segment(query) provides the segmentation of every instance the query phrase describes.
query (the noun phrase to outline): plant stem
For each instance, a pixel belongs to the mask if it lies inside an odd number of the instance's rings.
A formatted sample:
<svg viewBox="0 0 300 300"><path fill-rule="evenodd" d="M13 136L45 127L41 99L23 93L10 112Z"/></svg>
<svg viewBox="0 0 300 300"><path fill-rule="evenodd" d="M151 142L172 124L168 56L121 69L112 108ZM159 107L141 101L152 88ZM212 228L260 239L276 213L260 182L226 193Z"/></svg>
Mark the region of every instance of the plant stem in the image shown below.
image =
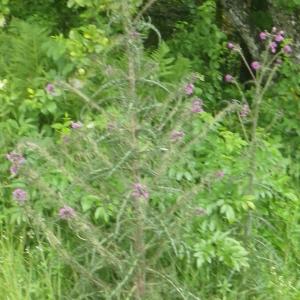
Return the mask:
<svg viewBox="0 0 300 300"><path fill-rule="evenodd" d="M136 70L135 72L136 64L136 48L134 44L134 39L132 35L134 28L132 21L132 17L130 13L130 8L128 4L128 0L123 0L123 6L124 22L123 24L126 36L126 48L128 63L128 96L130 104L129 112L130 114L130 131L132 148L136 155L139 153L138 148L137 126L136 105L137 98L136 87ZM134 236L134 251L138 259L136 269L136 273L134 277L134 283L135 289L134 294L134 298L138 300L143 299L145 292L145 280L146 282L145 273L146 268L145 259L144 223L144 213L145 207L141 201L137 199L133 199L135 216L136 216L136 220ZM138 157L135 157L132 166L132 175L134 182L139 182L140 178L138 162Z"/></svg>
<svg viewBox="0 0 300 300"><path fill-rule="evenodd" d="M249 158L250 160L250 165L248 192L250 195L254 195L255 191L254 183L256 174L257 166L256 156L257 148L257 131L259 116L260 108L264 95L268 89L277 70L276 65L270 72L270 73L263 87L264 72L262 73L256 78L255 83L256 88L255 91L255 96L253 104L253 112L251 133L250 152ZM252 231L252 214L253 213L249 212L245 231L246 240L248 240L251 235Z"/></svg>

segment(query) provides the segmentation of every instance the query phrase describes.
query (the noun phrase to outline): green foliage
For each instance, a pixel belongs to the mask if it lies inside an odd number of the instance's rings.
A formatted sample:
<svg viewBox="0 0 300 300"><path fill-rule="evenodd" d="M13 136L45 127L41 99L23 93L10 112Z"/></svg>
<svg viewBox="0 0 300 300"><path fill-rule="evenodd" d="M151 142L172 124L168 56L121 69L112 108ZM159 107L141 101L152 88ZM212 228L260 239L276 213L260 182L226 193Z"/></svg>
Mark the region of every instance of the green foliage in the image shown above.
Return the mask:
<svg viewBox="0 0 300 300"><path fill-rule="evenodd" d="M205 80L203 82L200 86L202 92L198 95L208 100L207 101L211 104L215 104L217 99L221 98L222 65L224 61L223 57L224 53L224 48L223 44L225 40L225 36L215 24L217 9L215 1L205 1L202 5L197 8L193 21L194 22L179 22L176 26L176 31L170 43L171 47L175 53L180 53L192 61L194 70L195 70L204 75Z"/></svg>
<svg viewBox="0 0 300 300"><path fill-rule="evenodd" d="M240 66L240 59L224 50L225 36L216 25L217 6L214 0L203 1L198 7L196 1L168 1L153 6L152 14L172 3L185 8L186 14L166 41L160 41L155 49L146 48L148 33L155 26L143 19L132 21L143 3L139 1L73 1L50 2L31 1L1 2L7 9L4 14L14 16L0 35L0 102L1 106L0 173L0 219L2 235L0 241L0 294L10 299L164 299L299 299L299 293L299 199L299 89L298 66L280 52L283 63L280 67L271 63L254 74L251 81L240 85L236 80L225 88L222 78L226 64ZM17 164L4 158L11 151L24 155L25 161L14 172L11 168ZM19 188L27 192L27 199L24 204L11 193ZM72 22L59 30L63 16ZM244 116L240 113L246 103L250 111ZM201 107L198 112L192 111L196 100ZM66 216L61 211L67 208L75 209ZM173 29L173 18L164 25ZM272 58L267 50L263 56L267 61ZM187 90L187 85L192 86L192 95ZM41 22L48 9L50 15Z"/></svg>
<svg viewBox="0 0 300 300"><path fill-rule="evenodd" d="M57 257L55 253L51 251L43 241L39 241L39 244L35 246L31 245L34 233L33 231L21 232L16 235L12 232L7 232L3 227L1 231L0 256L2 266L0 272L0 290L2 295L9 299L23 300L24 299L59 299L63 297L66 281L63 282L62 272L64 266L57 261Z"/></svg>
<svg viewBox="0 0 300 300"><path fill-rule="evenodd" d="M74 9L71 12L68 8L66 4L67 0L12 0L8 6L10 10L10 18L16 18L21 19L31 23L38 24L48 29L52 32L61 32L66 33L74 26L80 24L79 12Z"/></svg>
<svg viewBox="0 0 300 300"><path fill-rule="evenodd" d="M298 0L285 1L281 0L275 0L274 3L281 7L291 9L299 9L300 7L300 1Z"/></svg>

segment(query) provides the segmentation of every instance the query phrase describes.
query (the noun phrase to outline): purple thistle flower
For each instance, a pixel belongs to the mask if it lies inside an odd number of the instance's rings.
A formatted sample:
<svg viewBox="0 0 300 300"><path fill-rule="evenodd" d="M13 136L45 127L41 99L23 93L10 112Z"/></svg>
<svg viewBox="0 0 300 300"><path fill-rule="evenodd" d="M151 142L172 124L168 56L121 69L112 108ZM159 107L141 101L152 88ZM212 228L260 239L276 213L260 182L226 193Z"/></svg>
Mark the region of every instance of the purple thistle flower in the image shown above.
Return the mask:
<svg viewBox="0 0 300 300"><path fill-rule="evenodd" d="M79 121L75 122L72 121L71 124L71 128L74 129L79 129L83 127L83 124L80 122Z"/></svg>
<svg viewBox="0 0 300 300"><path fill-rule="evenodd" d="M285 45L283 48L284 53L288 54L292 53L292 49L290 45Z"/></svg>
<svg viewBox="0 0 300 300"><path fill-rule="evenodd" d="M174 142L178 141L183 139L184 135L185 135L183 131L173 131L171 134L171 140Z"/></svg>
<svg viewBox="0 0 300 300"><path fill-rule="evenodd" d="M23 164L25 162L25 158L20 154L17 153L13 151L13 152L7 154L6 157L10 162L19 164Z"/></svg>
<svg viewBox="0 0 300 300"><path fill-rule="evenodd" d="M261 41L266 40L267 36L267 34L264 30L264 32L260 32L259 35L259 37Z"/></svg>
<svg viewBox="0 0 300 300"><path fill-rule="evenodd" d="M59 214L58 214L60 218L60 219L65 220L67 220L75 217L76 214L74 209L70 207L65 205L65 206L59 209Z"/></svg>
<svg viewBox="0 0 300 300"><path fill-rule="evenodd" d="M260 69L261 68L261 64L257 61L253 61L251 64L251 68L256 71Z"/></svg>
<svg viewBox="0 0 300 300"><path fill-rule="evenodd" d="M216 177L221 179L222 178L225 176L225 172L222 170L218 170L220 171L217 171L215 175Z"/></svg>
<svg viewBox="0 0 300 300"><path fill-rule="evenodd" d="M224 81L228 83L232 82L233 80L233 76L229 74L226 74L224 77Z"/></svg>
<svg viewBox="0 0 300 300"><path fill-rule="evenodd" d="M18 188L19 189L15 189L12 194L16 201L17 201L21 204L25 202L27 199L27 192L22 189Z"/></svg>
<svg viewBox="0 0 300 300"><path fill-rule="evenodd" d="M276 53L277 48L278 44L275 42L271 42L269 46L270 50L272 53Z"/></svg>
<svg viewBox="0 0 300 300"><path fill-rule="evenodd" d="M13 152L7 154L6 157L12 164L12 166L10 168L10 173L13 175L17 175L18 172L21 166L21 165L25 163L25 159L22 155L17 153L13 151Z"/></svg>
<svg viewBox="0 0 300 300"><path fill-rule="evenodd" d="M138 199L144 198L144 200L148 200L149 196L149 193L146 187L140 183L135 183L133 184L132 197L136 200L140 200Z"/></svg>
<svg viewBox="0 0 300 300"><path fill-rule="evenodd" d="M230 50L234 49L235 47L233 43L232 42L228 42L227 44L227 48Z"/></svg>
<svg viewBox="0 0 300 300"><path fill-rule="evenodd" d="M240 117L245 118L249 115L250 111L249 105L248 104L244 104L241 109L240 114L239 112Z"/></svg>
<svg viewBox="0 0 300 300"><path fill-rule="evenodd" d="M275 41L279 43L283 41L284 39L284 37L280 34L276 34L274 40L275 38Z"/></svg>
<svg viewBox="0 0 300 300"><path fill-rule="evenodd" d="M203 101L199 98L195 98L197 99L193 100L191 110L192 113L202 113L204 111L202 107L203 103Z"/></svg>
<svg viewBox="0 0 300 300"><path fill-rule="evenodd" d="M55 87L52 83L48 83L45 88L45 89L47 93L52 95L55 94Z"/></svg>
<svg viewBox="0 0 300 300"><path fill-rule="evenodd" d="M19 166L18 166L14 164L10 167L10 171L11 175L15 175L13 176L17 175L17 174L19 170Z"/></svg>
<svg viewBox="0 0 300 300"><path fill-rule="evenodd" d="M193 83L189 83L185 86L184 90L187 95L192 95L194 91L194 87Z"/></svg>

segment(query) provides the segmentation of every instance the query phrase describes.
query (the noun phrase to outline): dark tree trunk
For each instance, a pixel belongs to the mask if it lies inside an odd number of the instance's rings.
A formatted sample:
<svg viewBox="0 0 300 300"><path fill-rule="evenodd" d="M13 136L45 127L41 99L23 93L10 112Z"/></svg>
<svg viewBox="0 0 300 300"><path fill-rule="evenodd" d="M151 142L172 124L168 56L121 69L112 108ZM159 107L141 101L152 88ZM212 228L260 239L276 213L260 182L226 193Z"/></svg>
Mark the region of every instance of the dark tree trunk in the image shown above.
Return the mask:
<svg viewBox="0 0 300 300"><path fill-rule="evenodd" d="M230 21L232 25L241 37L249 52L253 57L257 57L258 54L257 37L258 32L263 29L256 28L255 24L251 24L250 16L253 8L251 0L217 0L222 7L222 10L225 15ZM293 39L293 46L295 57L300 62L300 24L299 20L300 16L300 9L287 10L275 5L273 0L264 0L268 6L266 13L268 13L272 16L273 22L273 26L285 31L287 36Z"/></svg>
<svg viewBox="0 0 300 300"><path fill-rule="evenodd" d="M248 49L248 50L253 57L257 57L258 53L258 47L256 41L256 34L253 30L250 24L249 18L251 6L249 1L237 0L218 0L223 9L224 14L231 20L232 25L235 29L240 35Z"/></svg>

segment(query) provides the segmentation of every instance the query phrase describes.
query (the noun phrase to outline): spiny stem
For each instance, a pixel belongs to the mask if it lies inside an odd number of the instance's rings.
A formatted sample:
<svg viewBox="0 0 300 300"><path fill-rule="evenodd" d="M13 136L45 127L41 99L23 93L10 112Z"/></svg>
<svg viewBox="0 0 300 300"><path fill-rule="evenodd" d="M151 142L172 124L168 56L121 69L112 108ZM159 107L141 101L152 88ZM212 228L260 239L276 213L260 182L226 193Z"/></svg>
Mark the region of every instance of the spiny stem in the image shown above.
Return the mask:
<svg viewBox="0 0 300 300"><path fill-rule="evenodd" d="M136 108L137 95L136 90L136 74L135 70L136 66L135 49L134 42L132 36L134 29L130 13L130 9L128 4L128 0L123 0L124 23L123 24L126 36L126 49L128 62L128 96L130 100L130 129L131 142L133 150L138 153L137 123ZM144 212L145 208L142 202L137 199L134 199L134 209L137 221L134 236L134 249L135 253L138 258L136 272L134 280L135 289L134 298L137 300L143 299L145 292L145 272L146 268L145 259L144 224ZM132 164L132 176L135 182L140 182L139 165L138 158L135 158Z"/></svg>

